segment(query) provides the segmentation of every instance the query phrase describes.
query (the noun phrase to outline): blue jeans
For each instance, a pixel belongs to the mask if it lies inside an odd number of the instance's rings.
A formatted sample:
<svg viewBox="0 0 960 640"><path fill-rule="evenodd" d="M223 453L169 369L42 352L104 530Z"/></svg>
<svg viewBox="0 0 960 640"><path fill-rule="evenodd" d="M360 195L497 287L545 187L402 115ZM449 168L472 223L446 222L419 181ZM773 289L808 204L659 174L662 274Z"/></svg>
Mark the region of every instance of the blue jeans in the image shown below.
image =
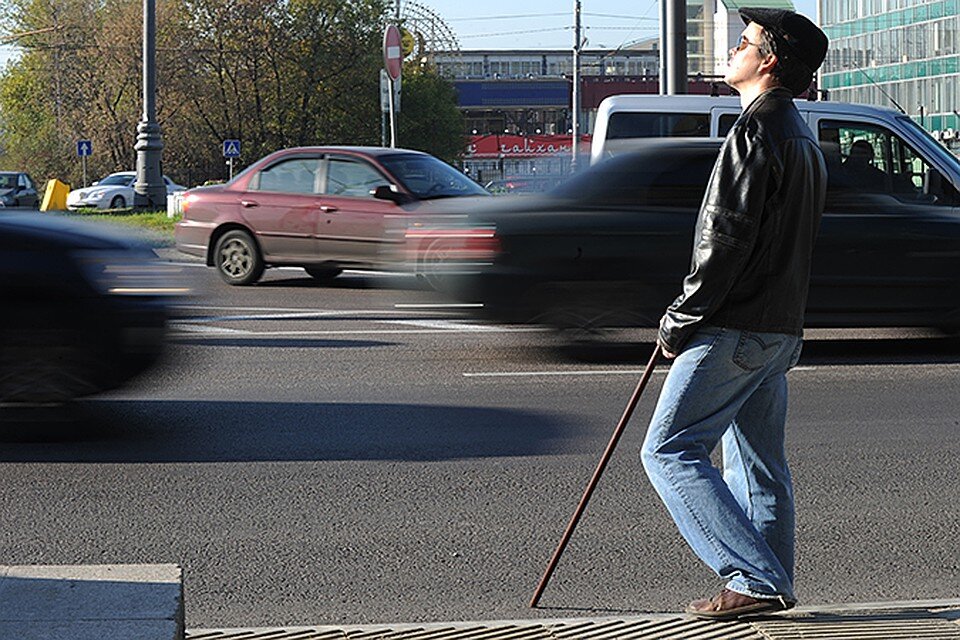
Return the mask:
<svg viewBox="0 0 960 640"><path fill-rule="evenodd" d="M798 361L802 342L798 336L707 327L697 332L671 365L644 442L641 457L648 476L692 550L725 581L729 590L758 598L780 598L793 603L795 517L792 484L784 449L784 427L787 408L786 372ZM711 464L710 454L722 439L723 474Z"/></svg>

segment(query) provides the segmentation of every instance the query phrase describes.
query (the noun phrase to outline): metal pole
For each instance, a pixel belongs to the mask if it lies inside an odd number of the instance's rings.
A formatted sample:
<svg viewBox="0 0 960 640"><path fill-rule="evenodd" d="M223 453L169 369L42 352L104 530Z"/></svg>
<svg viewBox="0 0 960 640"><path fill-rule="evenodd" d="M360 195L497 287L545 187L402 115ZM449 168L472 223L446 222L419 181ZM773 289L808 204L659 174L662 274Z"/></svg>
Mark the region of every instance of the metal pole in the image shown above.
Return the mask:
<svg viewBox="0 0 960 640"><path fill-rule="evenodd" d="M580 60L581 42L581 0L575 0L574 9L575 26L574 31L573 64L572 97L572 143L571 172L576 172L578 163L579 143L580 126L579 122L580 108L580 88L581 64Z"/></svg>
<svg viewBox="0 0 960 640"><path fill-rule="evenodd" d="M232 181L234 173L234 158L230 156L229 161L229 180L231 180Z"/></svg>
<svg viewBox="0 0 960 640"><path fill-rule="evenodd" d="M668 0L669 4L666 12L667 34L668 44L666 49L667 65L667 95L687 94L687 63L686 54L687 38L686 15L686 0Z"/></svg>
<svg viewBox="0 0 960 640"><path fill-rule="evenodd" d="M134 187L136 205L142 207L166 207L166 191L161 172L161 153L163 146L159 126L156 121L156 15L155 0L143 0L144 16L143 21L143 117L137 128L137 135L135 147L137 154L137 175Z"/></svg>
<svg viewBox="0 0 960 640"><path fill-rule="evenodd" d="M87 168L86 157L85 155L81 157L82 163L83 183L85 189L87 186Z"/></svg>
<svg viewBox="0 0 960 640"><path fill-rule="evenodd" d="M659 18L659 33L660 37L659 42L659 95L668 95L667 76L669 72L668 62L666 52L669 46L669 38L667 28L667 4L669 0L659 0L659 7L660 11Z"/></svg>
<svg viewBox="0 0 960 640"><path fill-rule="evenodd" d="M635 389L587 487L543 575L529 604L531 608L536 607L583 512L605 469L626 426L629 421L652 374L660 354L660 348L658 344L654 344L654 349L649 361Z"/></svg>
<svg viewBox="0 0 960 640"><path fill-rule="evenodd" d="M397 144L396 118L394 94L394 81L391 77L389 80L389 95L388 99L389 103L390 133L390 148L396 148Z"/></svg>

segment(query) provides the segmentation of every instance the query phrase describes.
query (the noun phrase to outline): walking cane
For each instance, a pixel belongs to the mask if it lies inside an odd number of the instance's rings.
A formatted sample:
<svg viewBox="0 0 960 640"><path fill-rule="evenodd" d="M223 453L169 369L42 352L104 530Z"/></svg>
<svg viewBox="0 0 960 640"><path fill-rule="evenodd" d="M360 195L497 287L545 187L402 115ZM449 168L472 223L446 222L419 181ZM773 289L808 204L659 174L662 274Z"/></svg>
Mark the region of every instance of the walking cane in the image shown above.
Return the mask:
<svg viewBox="0 0 960 640"><path fill-rule="evenodd" d="M596 487L603 472L651 376L660 354L660 345L656 343L653 353L635 389L587 487L541 579L529 604L532 609L536 607L576 526L586 507L587 503Z"/></svg>

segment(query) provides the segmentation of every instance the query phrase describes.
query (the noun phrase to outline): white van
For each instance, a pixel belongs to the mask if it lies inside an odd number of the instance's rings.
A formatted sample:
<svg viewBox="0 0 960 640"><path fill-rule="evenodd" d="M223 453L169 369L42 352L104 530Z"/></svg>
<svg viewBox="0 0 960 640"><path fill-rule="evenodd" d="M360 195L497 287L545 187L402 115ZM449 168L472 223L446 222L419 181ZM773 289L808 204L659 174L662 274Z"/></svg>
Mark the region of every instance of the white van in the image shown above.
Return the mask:
<svg viewBox="0 0 960 640"><path fill-rule="evenodd" d="M803 100L794 103L821 144L830 170L840 167L851 154L855 142L861 151L866 141L872 149L871 165L883 173L876 179L884 183L876 185L878 191L896 192L899 183L909 180L926 193L936 192L940 180L945 180L960 191L960 160L908 116L895 110L867 105ZM599 106L591 150L591 164L630 148L636 139L654 137L725 137L741 112L739 97L717 97L694 95L671 96L651 95L618 95L605 98Z"/></svg>

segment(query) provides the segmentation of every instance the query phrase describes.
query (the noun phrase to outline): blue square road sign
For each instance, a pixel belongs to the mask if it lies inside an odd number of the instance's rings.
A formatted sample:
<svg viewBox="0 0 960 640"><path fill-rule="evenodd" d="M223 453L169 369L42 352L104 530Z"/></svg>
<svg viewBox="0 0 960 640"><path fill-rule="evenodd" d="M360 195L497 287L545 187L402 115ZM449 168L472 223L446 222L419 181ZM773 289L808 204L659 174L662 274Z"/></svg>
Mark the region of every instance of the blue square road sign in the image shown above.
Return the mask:
<svg viewBox="0 0 960 640"><path fill-rule="evenodd" d="M241 145L240 140L223 140L223 156L227 158L238 158L241 154Z"/></svg>
<svg viewBox="0 0 960 640"><path fill-rule="evenodd" d="M78 140L77 143L77 155L80 157L86 157L92 155L92 142L89 140Z"/></svg>

